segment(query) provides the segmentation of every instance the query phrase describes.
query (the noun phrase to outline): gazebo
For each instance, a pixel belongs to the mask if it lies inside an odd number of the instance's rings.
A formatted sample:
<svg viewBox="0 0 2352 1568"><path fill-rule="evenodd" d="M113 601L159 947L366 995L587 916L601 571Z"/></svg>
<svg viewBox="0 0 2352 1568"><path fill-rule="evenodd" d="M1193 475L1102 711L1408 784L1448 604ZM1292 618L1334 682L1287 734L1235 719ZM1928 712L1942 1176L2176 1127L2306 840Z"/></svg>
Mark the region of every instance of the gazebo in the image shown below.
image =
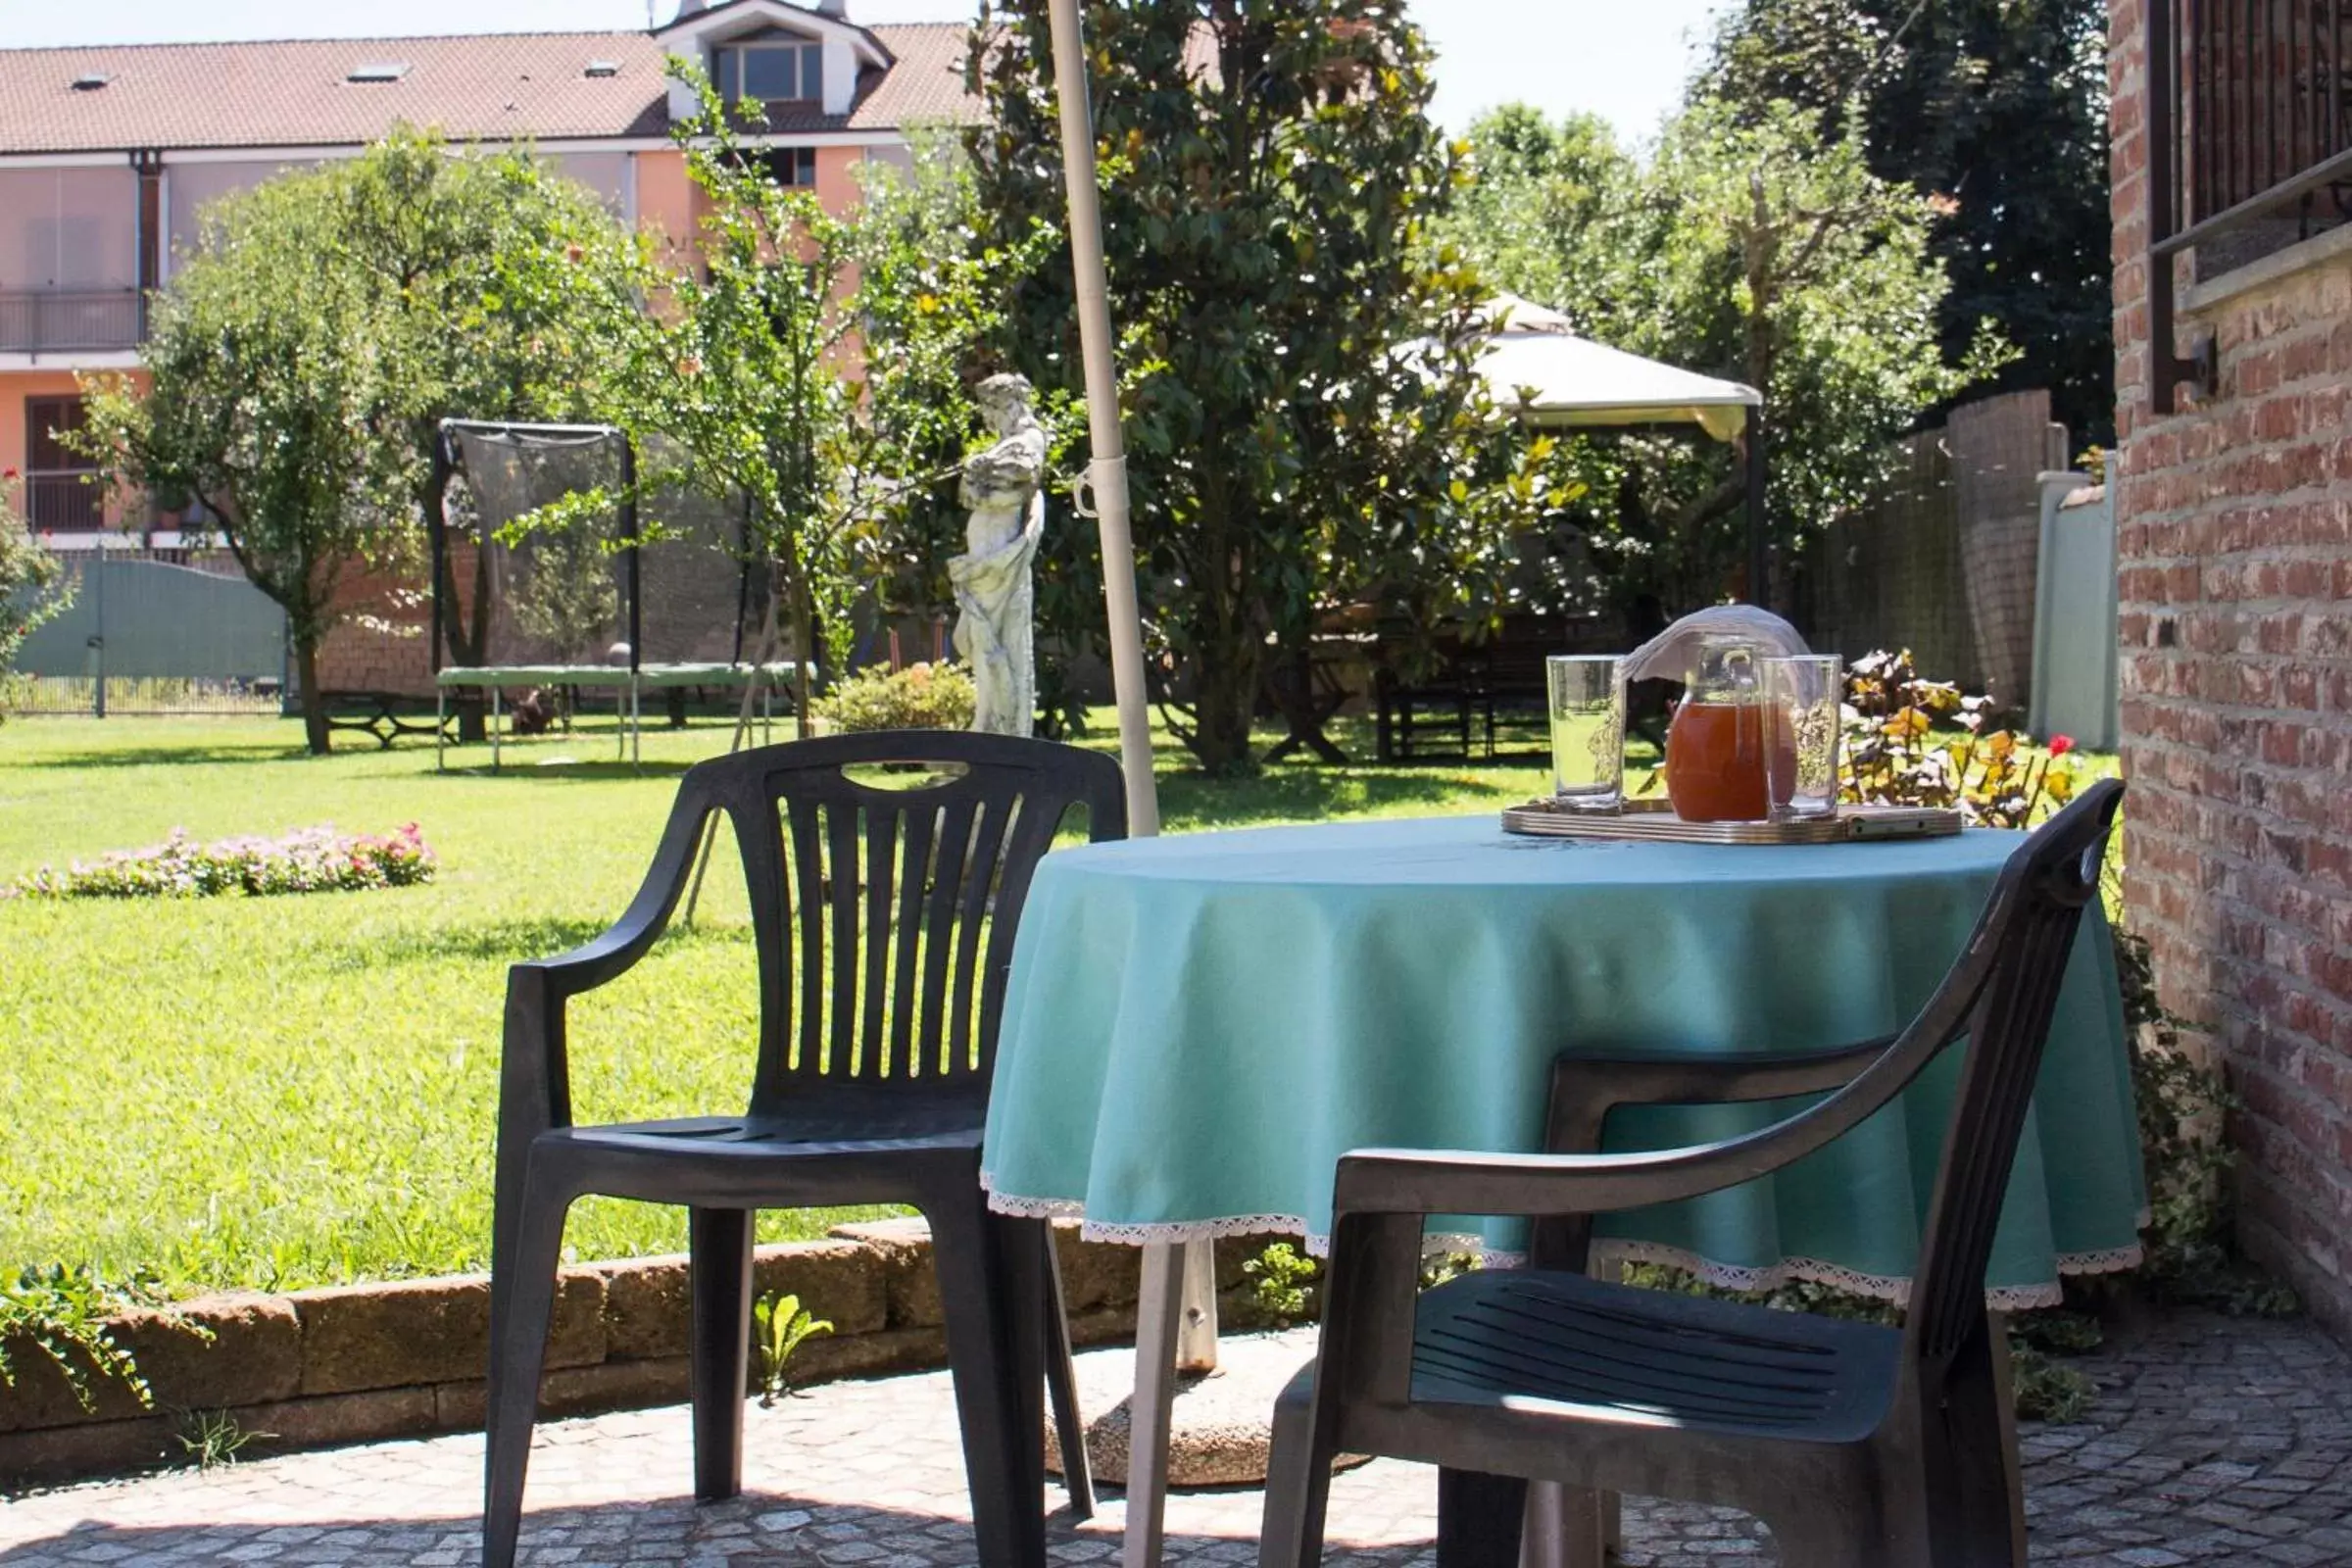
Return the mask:
<svg viewBox="0 0 2352 1568"><path fill-rule="evenodd" d="M1576 334L1567 316L1513 295L1500 294L1488 309L1493 332L1477 366L1495 398L1527 424L1535 427L1634 429L1690 425L1720 441L1745 440L1749 572L1751 585L1763 583L1768 536L1763 522L1764 452L1760 391L1741 383L1706 376L1600 344Z"/></svg>

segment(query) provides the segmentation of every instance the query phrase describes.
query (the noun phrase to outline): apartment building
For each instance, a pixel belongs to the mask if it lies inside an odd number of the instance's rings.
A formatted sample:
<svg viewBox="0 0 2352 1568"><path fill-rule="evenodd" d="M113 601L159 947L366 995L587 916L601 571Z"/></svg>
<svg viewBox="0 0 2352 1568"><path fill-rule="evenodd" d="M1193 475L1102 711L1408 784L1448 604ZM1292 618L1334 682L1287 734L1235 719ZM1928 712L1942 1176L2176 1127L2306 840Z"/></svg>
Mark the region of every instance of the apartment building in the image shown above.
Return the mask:
<svg viewBox="0 0 2352 1568"><path fill-rule="evenodd" d="M956 24L859 26L845 1L686 0L670 23L650 30L0 50L0 470L17 470L27 520L65 548L106 526L170 524L171 517L102 499L89 466L59 437L80 422L80 375L137 367L149 291L164 285L196 243L206 205L283 171L353 154L401 123L435 129L455 143L527 144L632 221L682 238L695 231L695 195L669 128L696 110L692 94L667 78L669 58L698 64L728 99L763 103L768 130L759 137L780 178L809 187L831 208L854 202L860 160L905 158L910 126L977 118L963 78L966 28Z"/></svg>

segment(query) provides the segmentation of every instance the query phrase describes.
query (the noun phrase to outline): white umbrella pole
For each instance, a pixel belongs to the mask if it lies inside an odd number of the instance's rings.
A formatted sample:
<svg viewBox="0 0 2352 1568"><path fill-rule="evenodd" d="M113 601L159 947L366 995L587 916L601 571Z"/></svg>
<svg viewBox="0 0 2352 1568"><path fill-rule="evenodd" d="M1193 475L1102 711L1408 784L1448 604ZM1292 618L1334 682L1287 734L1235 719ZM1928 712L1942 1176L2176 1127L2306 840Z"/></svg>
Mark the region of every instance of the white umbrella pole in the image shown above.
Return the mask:
<svg viewBox="0 0 2352 1568"><path fill-rule="evenodd" d="M1131 836L1156 836L1159 825L1145 676L1112 325L1107 301L1095 144L1078 0L1051 0L1052 38L1063 145L1078 315L1092 440L1089 485L1099 524L1112 669Z"/></svg>
<svg viewBox="0 0 2352 1568"><path fill-rule="evenodd" d="M1155 836L1158 823L1111 318L1107 301L1095 143L1078 0L1051 0L1052 42L1062 135L1076 298L1092 438L1089 483L1100 530L1112 668L1131 835ZM1139 1306L1135 1388L1130 1406L1127 1510L1121 1568L1158 1568L1161 1554L1168 1451L1177 1366L1211 1370L1215 1365L1213 1264L1207 1244L1145 1247Z"/></svg>

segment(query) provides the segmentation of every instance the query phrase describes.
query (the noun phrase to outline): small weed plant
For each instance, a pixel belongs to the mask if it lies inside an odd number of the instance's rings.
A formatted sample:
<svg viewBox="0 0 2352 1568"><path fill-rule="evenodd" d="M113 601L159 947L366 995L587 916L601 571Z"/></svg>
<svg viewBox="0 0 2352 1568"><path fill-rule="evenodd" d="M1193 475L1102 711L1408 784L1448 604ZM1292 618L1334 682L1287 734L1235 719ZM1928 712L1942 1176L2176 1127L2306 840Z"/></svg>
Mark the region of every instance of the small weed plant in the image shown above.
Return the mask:
<svg viewBox="0 0 2352 1568"><path fill-rule="evenodd" d="M327 826L301 830L276 840L245 836L203 845L176 829L161 846L110 854L93 862L72 861L64 871L45 865L0 890L0 898L194 898L240 895L258 897L313 892L368 890L417 885L432 879L438 860L414 822L385 835L342 835Z"/></svg>
<svg viewBox="0 0 2352 1568"><path fill-rule="evenodd" d="M244 1429L232 1412L225 1410L177 1409L172 1412L174 1441L179 1445L184 1461L205 1472L236 1464L244 1449L254 1442L273 1438L276 1434Z"/></svg>
<svg viewBox="0 0 2352 1568"><path fill-rule="evenodd" d="M793 1393L789 1383L789 1362L804 1342L812 1337L834 1332L833 1322L814 1318L795 1294L779 1293L765 1296L755 1304L756 1342L760 1358L760 1403L764 1407Z"/></svg>

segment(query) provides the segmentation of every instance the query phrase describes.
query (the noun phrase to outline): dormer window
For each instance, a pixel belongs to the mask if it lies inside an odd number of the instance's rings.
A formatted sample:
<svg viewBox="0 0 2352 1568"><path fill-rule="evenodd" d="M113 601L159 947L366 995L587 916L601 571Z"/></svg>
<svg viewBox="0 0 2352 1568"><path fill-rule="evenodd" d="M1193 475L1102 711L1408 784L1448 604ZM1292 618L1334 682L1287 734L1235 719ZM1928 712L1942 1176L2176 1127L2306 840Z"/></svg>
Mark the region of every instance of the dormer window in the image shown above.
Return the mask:
<svg viewBox="0 0 2352 1568"><path fill-rule="evenodd" d="M715 81L721 97L730 103L748 101L760 103L815 101L822 98L822 45L763 41L721 47L715 51Z"/></svg>

